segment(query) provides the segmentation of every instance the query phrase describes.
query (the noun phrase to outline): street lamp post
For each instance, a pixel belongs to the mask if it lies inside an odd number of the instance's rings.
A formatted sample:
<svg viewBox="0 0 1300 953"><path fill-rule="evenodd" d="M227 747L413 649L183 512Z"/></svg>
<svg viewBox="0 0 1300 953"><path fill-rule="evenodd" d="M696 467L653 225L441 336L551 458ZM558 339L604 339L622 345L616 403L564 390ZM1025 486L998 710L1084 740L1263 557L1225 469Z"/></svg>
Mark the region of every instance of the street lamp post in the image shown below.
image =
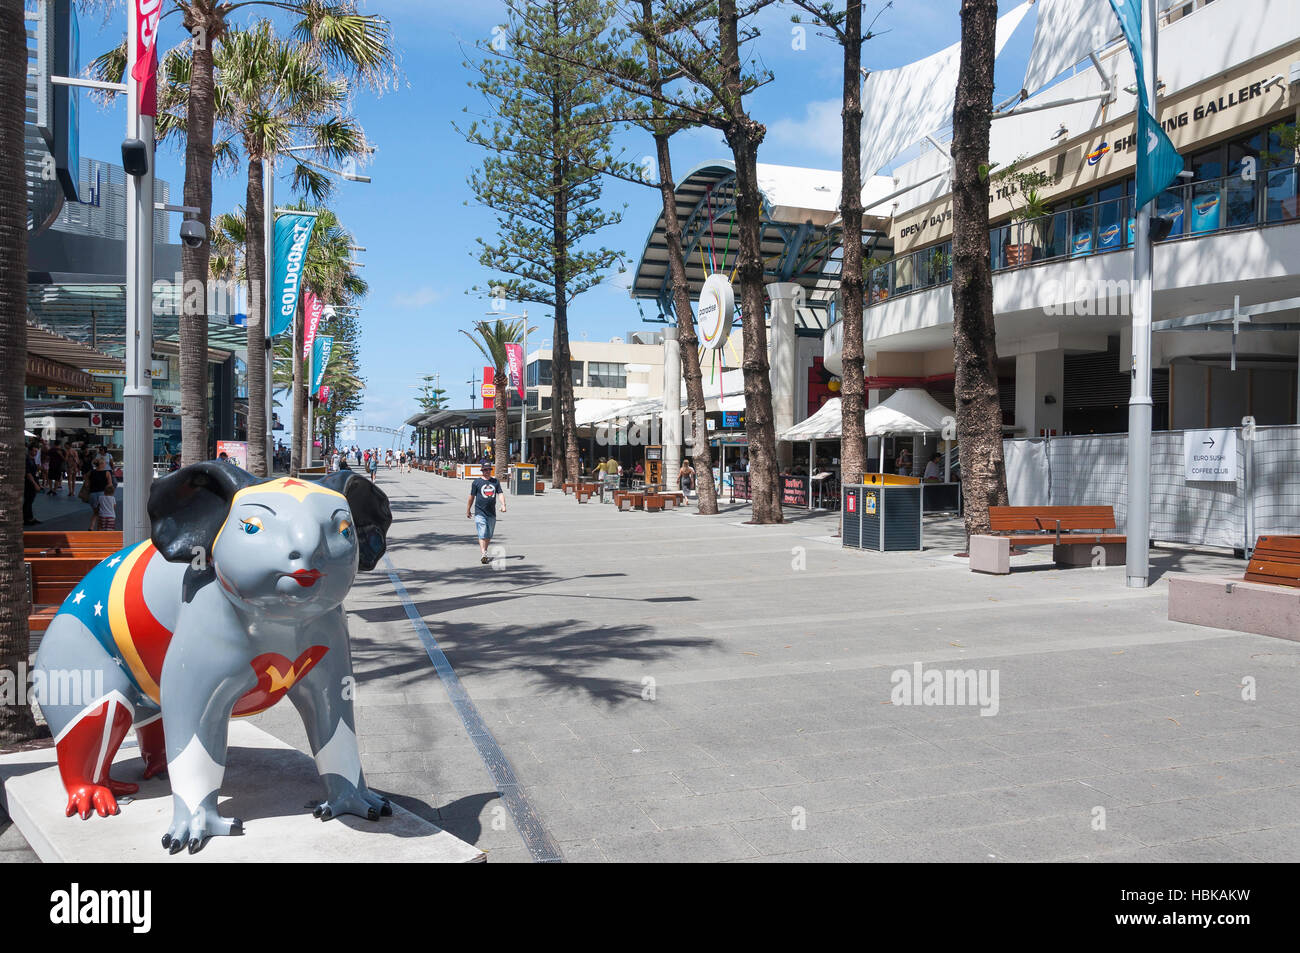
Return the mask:
<svg viewBox="0 0 1300 953"><path fill-rule="evenodd" d="M151 532L147 503L153 476L153 447L152 324L151 291L153 275L154 172L154 119L140 113L140 85L131 68L138 58L139 30L137 3L128 3L127 115L126 138L144 143L147 166L141 175L126 175L126 378L123 393L124 420L123 449L123 542L129 545L150 538Z"/></svg>

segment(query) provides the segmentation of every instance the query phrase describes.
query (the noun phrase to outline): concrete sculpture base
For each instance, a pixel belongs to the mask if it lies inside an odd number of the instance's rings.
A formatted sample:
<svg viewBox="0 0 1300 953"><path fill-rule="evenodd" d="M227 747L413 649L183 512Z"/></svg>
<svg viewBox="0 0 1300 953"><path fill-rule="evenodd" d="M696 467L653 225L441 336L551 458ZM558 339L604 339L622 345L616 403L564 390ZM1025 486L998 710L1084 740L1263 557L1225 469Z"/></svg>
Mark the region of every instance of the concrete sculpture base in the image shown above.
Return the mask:
<svg viewBox="0 0 1300 953"><path fill-rule="evenodd" d="M159 845L172 817L172 797L166 776L142 781L143 766L137 747L123 747L116 760L115 778L141 784L140 793L127 803L124 799L119 816L83 820L63 816L67 797L60 779L53 747L0 756L0 804L42 861L87 863L302 862L383 862L460 863L485 861L484 852L393 803L393 814L374 823L349 815L322 823L304 805L321 798L323 790L313 759L243 720L230 723L230 759L223 788L233 794L218 801L223 814L243 819L245 835L212 838L198 854L179 853L170 859Z"/></svg>

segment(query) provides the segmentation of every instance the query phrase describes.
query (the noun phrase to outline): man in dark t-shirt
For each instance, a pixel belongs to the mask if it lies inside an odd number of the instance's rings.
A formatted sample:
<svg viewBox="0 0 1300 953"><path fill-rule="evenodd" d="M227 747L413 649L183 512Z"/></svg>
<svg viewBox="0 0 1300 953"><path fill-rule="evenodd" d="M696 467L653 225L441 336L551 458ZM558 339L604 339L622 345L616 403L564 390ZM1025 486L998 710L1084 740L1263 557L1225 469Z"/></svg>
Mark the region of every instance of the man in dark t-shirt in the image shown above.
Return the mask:
<svg viewBox="0 0 1300 953"><path fill-rule="evenodd" d="M467 518L474 518L481 551L481 563L486 564L492 560L487 551L494 534L497 503L500 499L502 513L507 512L500 482L492 475L492 467L485 462L481 467L481 476L475 479L471 485L467 506Z"/></svg>

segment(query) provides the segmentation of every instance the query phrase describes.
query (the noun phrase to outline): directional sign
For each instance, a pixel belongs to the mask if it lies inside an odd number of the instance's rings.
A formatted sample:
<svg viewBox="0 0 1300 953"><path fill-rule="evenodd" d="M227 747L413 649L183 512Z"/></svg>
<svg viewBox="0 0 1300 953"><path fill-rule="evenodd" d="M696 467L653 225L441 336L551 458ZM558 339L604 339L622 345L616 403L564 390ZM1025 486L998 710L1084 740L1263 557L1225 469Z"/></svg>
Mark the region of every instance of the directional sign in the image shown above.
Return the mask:
<svg viewBox="0 0 1300 953"><path fill-rule="evenodd" d="M1237 482L1237 437L1235 429L1217 429L1213 430L1184 430L1185 482Z"/></svg>

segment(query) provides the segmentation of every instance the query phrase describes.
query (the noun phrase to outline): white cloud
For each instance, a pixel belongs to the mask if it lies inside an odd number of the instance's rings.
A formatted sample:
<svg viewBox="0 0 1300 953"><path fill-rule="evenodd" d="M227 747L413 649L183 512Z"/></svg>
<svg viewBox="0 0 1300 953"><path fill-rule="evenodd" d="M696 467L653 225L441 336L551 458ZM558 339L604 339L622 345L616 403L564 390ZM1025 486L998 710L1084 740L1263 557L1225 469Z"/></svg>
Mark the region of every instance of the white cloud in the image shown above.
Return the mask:
<svg viewBox="0 0 1300 953"><path fill-rule="evenodd" d="M443 298L443 294L430 286L424 286L414 291L397 293L393 297L393 303L396 308L407 310L416 310L430 306Z"/></svg>
<svg viewBox="0 0 1300 953"><path fill-rule="evenodd" d="M805 115L801 118L788 118L777 120L769 124L769 138L784 145L796 146L806 151L837 159L842 157L842 102L839 98L809 102L805 108Z"/></svg>

